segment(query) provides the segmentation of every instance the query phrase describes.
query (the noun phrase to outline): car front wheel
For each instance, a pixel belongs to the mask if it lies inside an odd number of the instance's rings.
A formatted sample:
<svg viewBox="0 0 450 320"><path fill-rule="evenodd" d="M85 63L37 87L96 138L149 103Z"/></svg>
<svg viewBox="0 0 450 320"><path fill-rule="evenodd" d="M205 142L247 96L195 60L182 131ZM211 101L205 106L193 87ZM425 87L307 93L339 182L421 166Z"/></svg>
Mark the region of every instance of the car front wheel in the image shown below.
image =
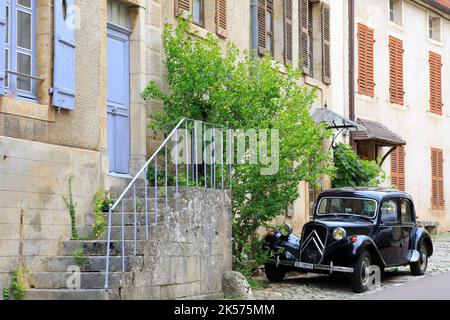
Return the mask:
<svg viewBox="0 0 450 320"><path fill-rule="evenodd" d="M278 267L274 264L265 264L265 271L267 278L270 282L279 282L283 280L286 274L286 271L282 269L284 268L279 267L277 268Z"/></svg>
<svg viewBox="0 0 450 320"><path fill-rule="evenodd" d="M353 265L354 271L351 277L351 284L352 290L356 293L362 293L369 290L370 276L371 257L369 251L364 251L355 262Z"/></svg>
<svg viewBox="0 0 450 320"><path fill-rule="evenodd" d="M418 261L410 264L411 273L416 276L421 276L425 274L427 268L428 260L428 250L427 246L423 241L420 246L419 252L420 256Z"/></svg>

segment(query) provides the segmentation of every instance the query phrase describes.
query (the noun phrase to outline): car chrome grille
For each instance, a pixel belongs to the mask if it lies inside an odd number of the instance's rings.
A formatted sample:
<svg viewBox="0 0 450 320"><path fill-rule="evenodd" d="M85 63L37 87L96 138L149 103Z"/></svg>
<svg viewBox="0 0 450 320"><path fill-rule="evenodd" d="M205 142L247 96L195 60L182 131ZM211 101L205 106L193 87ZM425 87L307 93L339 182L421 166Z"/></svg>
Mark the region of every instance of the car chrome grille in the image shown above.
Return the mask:
<svg viewBox="0 0 450 320"><path fill-rule="evenodd" d="M322 225L317 225L311 224L304 227L302 236L302 240L300 254L300 261L305 263L320 264L322 260L324 254L327 238L328 231L326 227Z"/></svg>

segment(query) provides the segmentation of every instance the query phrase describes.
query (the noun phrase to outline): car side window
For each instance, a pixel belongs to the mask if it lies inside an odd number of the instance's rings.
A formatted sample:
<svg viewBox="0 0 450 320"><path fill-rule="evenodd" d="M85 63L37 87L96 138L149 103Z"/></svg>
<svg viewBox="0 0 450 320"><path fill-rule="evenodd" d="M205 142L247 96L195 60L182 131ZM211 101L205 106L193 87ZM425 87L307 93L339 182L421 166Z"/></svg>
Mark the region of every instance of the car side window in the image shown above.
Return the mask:
<svg viewBox="0 0 450 320"><path fill-rule="evenodd" d="M383 223L398 223L398 209L396 200L388 200L383 202L381 209L381 219Z"/></svg>
<svg viewBox="0 0 450 320"><path fill-rule="evenodd" d="M402 222L405 223L411 223L413 222L412 213L413 213L411 204L408 200L404 199L402 199L401 204L401 214Z"/></svg>

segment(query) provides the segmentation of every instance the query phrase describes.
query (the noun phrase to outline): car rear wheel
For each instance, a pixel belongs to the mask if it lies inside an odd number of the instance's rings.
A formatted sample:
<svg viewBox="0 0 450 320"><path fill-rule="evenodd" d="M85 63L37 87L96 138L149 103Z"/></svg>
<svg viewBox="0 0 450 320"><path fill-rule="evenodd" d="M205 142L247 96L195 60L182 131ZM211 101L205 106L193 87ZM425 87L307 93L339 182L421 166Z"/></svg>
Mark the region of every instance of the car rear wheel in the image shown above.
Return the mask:
<svg viewBox="0 0 450 320"><path fill-rule="evenodd" d="M418 261L410 264L411 273L416 276L421 276L425 274L427 268L428 262L428 250L427 246L423 241L420 246L419 251L420 256Z"/></svg>
<svg viewBox="0 0 450 320"><path fill-rule="evenodd" d="M372 260L369 251L364 251L355 262L353 266L354 271L351 277L351 284L352 290L356 293L362 293L369 290L370 276L370 268Z"/></svg>
<svg viewBox="0 0 450 320"><path fill-rule="evenodd" d="M265 264L265 271L267 279L271 282L279 282L283 280L285 276L287 271L283 269L283 268L279 266L277 269L277 266L274 264Z"/></svg>

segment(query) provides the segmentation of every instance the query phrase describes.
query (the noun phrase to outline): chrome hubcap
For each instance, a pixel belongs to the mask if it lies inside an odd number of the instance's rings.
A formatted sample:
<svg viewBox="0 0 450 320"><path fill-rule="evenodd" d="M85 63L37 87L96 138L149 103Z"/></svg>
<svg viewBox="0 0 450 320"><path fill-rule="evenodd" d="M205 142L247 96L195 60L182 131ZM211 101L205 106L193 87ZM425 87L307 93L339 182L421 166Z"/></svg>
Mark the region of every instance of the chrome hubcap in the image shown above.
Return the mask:
<svg viewBox="0 0 450 320"><path fill-rule="evenodd" d="M420 257L419 261L420 269L424 272L427 266L427 258L428 260L427 254L427 250L425 244L422 244L420 250Z"/></svg>
<svg viewBox="0 0 450 320"><path fill-rule="evenodd" d="M367 257L362 261L361 268L361 282L365 287L369 281L369 273L370 261L369 257Z"/></svg>

